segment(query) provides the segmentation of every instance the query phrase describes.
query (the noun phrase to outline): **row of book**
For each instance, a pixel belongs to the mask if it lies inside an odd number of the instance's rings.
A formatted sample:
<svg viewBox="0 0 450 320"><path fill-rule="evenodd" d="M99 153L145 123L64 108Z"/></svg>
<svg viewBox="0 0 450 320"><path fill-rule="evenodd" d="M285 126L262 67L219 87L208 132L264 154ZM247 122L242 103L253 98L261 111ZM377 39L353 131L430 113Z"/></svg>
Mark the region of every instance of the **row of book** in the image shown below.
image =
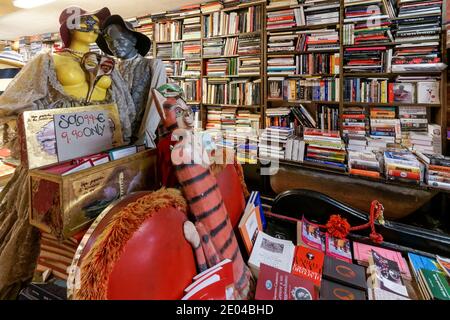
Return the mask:
<svg viewBox="0 0 450 320"><path fill-rule="evenodd" d="M227 56L236 55L238 50L238 37L225 38L227 39L219 38L209 39L203 41L203 56L220 56L224 55Z"/></svg>
<svg viewBox="0 0 450 320"><path fill-rule="evenodd" d="M253 132L257 132L259 128L259 114L254 114L247 110L237 110L234 108L208 107L207 110L207 117L206 130L210 130L212 129L216 130L229 129L234 130L237 132L247 132L245 133Z"/></svg>
<svg viewBox="0 0 450 320"><path fill-rule="evenodd" d="M327 77L322 78L294 79L287 79L283 77L268 77L268 100L275 100L298 101L339 101L339 78Z"/></svg>
<svg viewBox="0 0 450 320"><path fill-rule="evenodd" d="M231 81L229 78L209 78L207 79L203 79L203 103L210 104L252 106L259 105L261 102L261 79L253 80L247 78L234 80Z"/></svg>
<svg viewBox="0 0 450 320"><path fill-rule="evenodd" d="M392 82L387 78L344 78L344 102L351 102L376 103L396 103L413 104L417 103L422 104L440 104L440 80L427 77L419 77L420 79L409 77L398 77L396 81Z"/></svg>
<svg viewBox="0 0 450 320"><path fill-rule="evenodd" d="M157 48L156 53L157 58L164 60L167 59L183 59L181 58L190 59L196 59L200 58L201 54L201 46L200 42L196 41L187 41L185 42L163 43L157 44Z"/></svg>
<svg viewBox="0 0 450 320"><path fill-rule="evenodd" d="M339 74L339 53L311 53L313 54L295 55L281 55L274 57L269 57L267 60L267 71L269 75L274 75L279 74L286 75L298 75L321 74Z"/></svg>
<svg viewBox="0 0 450 320"><path fill-rule="evenodd" d="M249 33L256 32L261 30L261 15L262 11L261 6L253 6L235 11L217 11L204 16L204 30L203 37L208 38L218 36L231 35L241 33Z"/></svg>

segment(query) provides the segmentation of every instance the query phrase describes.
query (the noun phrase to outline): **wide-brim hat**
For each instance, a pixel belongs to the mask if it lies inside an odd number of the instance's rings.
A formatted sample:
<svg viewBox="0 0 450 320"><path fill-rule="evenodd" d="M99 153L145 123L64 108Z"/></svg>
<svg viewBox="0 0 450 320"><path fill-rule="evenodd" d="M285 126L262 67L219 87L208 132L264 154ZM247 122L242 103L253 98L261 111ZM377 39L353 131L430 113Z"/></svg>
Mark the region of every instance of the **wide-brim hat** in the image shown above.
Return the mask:
<svg viewBox="0 0 450 320"><path fill-rule="evenodd" d="M151 47L151 40L145 35L139 32L135 31L131 23L124 21L122 17L118 15L111 15L105 20L101 26L102 33L106 30L108 26L113 25L119 25L121 26L133 34L137 39L136 48L141 56L146 56L149 51ZM97 43L100 49L105 53L109 55L114 55L109 48L107 43L102 34L98 38Z"/></svg>
<svg viewBox="0 0 450 320"><path fill-rule="evenodd" d="M71 40L70 30L67 24L68 20L90 15L95 15L99 20L99 25L100 27L107 17L111 16L110 10L106 7L99 10L93 12L89 12L79 7L75 6L72 6L67 8L62 11L59 18L60 26L60 33L61 39L63 43L66 48L70 46Z"/></svg>

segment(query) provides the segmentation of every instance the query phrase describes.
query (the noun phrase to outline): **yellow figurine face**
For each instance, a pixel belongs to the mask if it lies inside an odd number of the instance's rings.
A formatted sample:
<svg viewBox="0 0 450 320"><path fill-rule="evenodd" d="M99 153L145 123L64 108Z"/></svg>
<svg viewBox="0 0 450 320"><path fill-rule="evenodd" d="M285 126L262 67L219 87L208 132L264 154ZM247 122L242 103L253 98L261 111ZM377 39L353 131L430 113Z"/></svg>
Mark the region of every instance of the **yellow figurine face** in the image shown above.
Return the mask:
<svg viewBox="0 0 450 320"><path fill-rule="evenodd" d="M78 26L71 30L72 39L76 41L87 43L94 43L97 39L100 32L99 19L95 16L90 15L81 17L80 22Z"/></svg>

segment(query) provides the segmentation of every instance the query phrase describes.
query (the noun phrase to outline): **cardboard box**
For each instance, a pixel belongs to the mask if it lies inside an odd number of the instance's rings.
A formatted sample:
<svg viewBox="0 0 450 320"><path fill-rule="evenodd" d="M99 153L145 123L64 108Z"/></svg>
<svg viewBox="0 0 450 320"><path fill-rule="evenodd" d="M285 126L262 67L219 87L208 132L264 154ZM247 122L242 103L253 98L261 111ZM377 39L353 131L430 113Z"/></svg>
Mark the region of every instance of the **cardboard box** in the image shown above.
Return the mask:
<svg viewBox="0 0 450 320"><path fill-rule="evenodd" d="M90 223L113 201L132 192L146 190L154 190L157 186L157 156L156 149L142 151L130 156L67 175L54 174L46 171L49 167L31 170L29 174L30 184L30 223L42 230L52 234L60 239L66 239L80 231L89 227Z"/></svg>

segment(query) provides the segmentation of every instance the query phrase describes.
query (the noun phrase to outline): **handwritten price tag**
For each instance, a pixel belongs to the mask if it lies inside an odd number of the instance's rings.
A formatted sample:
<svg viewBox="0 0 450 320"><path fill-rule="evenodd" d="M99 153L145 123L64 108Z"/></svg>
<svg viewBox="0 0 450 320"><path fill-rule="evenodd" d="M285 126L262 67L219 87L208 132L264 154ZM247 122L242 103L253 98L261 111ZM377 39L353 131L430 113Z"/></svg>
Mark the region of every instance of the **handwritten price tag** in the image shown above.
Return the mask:
<svg viewBox="0 0 450 320"><path fill-rule="evenodd" d="M108 112L102 111L85 111L87 112L67 113L54 116L55 130L57 141L57 149L58 161L64 161L104 151L112 148L113 132L109 119Z"/></svg>

